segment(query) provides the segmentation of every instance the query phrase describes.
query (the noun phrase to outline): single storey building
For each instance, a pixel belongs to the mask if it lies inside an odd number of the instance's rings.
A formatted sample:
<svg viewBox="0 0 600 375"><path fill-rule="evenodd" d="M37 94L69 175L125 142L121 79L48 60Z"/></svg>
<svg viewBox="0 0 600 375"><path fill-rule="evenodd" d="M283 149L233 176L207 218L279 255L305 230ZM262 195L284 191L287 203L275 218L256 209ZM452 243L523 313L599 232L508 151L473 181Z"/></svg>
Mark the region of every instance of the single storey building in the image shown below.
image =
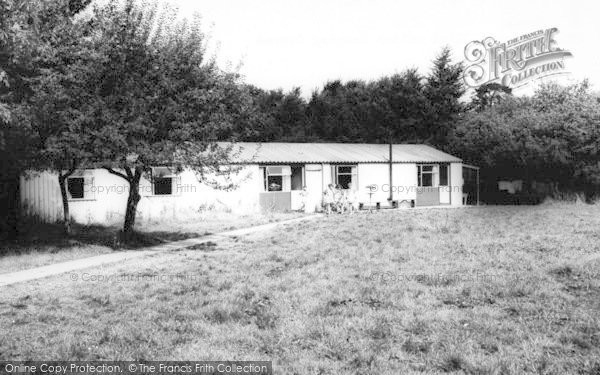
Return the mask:
<svg viewBox="0 0 600 375"><path fill-rule="evenodd" d="M308 143L236 143L234 164L238 164L238 173L232 177L237 186L229 191L215 189L211 184L199 182L195 172L189 168L177 174L167 166L156 166L149 175L142 178L140 189L141 199L138 205L138 220L181 219L192 218L200 212L222 210L244 214L266 211L297 210L304 204L306 211L314 212L322 209L323 192L329 184L339 185L344 189L351 185L357 192L362 207L431 206L462 206L468 199L463 192L463 165L461 159L426 145L398 144L391 146L384 144ZM101 169L88 169L77 172L67 180L71 216L75 221L85 224L113 224L123 222L129 186L126 181ZM60 190L55 172L31 172L21 177L21 202L25 212L50 222L62 220L62 207Z"/></svg>

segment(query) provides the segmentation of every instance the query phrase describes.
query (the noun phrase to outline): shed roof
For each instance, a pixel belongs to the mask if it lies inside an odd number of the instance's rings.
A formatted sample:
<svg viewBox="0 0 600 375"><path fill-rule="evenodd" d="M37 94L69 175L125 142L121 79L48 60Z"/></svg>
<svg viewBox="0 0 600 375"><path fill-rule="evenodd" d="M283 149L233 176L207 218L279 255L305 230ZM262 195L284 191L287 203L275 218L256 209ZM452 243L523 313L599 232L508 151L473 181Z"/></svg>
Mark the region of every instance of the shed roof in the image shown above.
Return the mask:
<svg viewBox="0 0 600 375"><path fill-rule="evenodd" d="M265 163L389 163L389 145L385 144L320 143L281 143L277 142L259 143L240 142L235 144L235 149L240 153L233 159L240 162ZM461 159L427 145L417 144L393 144L393 162L399 163L416 162L461 162Z"/></svg>

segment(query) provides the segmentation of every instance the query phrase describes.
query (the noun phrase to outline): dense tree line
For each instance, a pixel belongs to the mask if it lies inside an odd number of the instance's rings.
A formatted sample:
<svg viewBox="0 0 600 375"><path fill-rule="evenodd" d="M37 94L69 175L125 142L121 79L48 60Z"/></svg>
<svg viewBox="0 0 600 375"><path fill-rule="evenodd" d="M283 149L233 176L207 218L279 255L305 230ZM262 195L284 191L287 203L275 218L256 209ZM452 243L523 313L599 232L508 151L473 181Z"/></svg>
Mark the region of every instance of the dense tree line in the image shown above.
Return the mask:
<svg viewBox="0 0 600 375"><path fill-rule="evenodd" d="M285 92L281 90L265 90L255 87L248 88L258 115L251 118L251 122L238 124L237 134L241 140L251 141L332 142L369 142L373 143L406 142L445 144L455 121L464 108L459 98L465 93L462 84L462 66L451 61L451 51L445 48L435 60L430 74L424 77L415 68L370 82L355 79L344 83L338 80L327 82L322 89L313 93L308 101L303 98L298 88Z"/></svg>

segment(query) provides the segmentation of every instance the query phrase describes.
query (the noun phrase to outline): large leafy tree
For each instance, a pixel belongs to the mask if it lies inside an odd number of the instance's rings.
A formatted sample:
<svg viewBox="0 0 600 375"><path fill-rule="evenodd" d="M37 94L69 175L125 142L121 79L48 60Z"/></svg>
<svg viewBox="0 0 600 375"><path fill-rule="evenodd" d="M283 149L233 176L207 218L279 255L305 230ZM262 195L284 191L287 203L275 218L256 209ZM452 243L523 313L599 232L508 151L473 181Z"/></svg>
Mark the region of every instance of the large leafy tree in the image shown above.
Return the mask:
<svg viewBox="0 0 600 375"><path fill-rule="evenodd" d="M588 198L597 194L600 183L600 104L597 97L590 93L587 82L564 87L554 84L542 85L532 97L513 98L509 96L491 106L467 113L458 121L452 135L451 144L453 151L469 161L483 167L482 176L492 185L499 179L519 179L549 183L553 187L555 195L566 192L575 193L586 193Z"/></svg>
<svg viewBox="0 0 600 375"><path fill-rule="evenodd" d="M50 170L56 172L62 200L64 229L67 234L71 233L69 201L67 191L67 180L78 169L82 169L90 165L91 154L88 146L91 141L90 135L86 128L87 120L76 113L72 108L79 108L82 104L80 99L85 97L85 87L80 86L80 77L71 71L72 65L66 63L54 69L46 70L36 81L34 86L35 92L28 102L28 108L31 115L32 128L35 134L37 147L34 152L38 157L38 162L31 168L38 170ZM78 55L83 52L78 50Z"/></svg>
<svg viewBox="0 0 600 375"><path fill-rule="evenodd" d="M426 125L429 103L424 91L423 79L416 70L412 69L404 72L370 82L356 80L345 83L338 81L328 82L321 91L313 94L308 106L309 131L321 139L345 142L417 142L426 138L429 130Z"/></svg>
<svg viewBox="0 0 600 375"><path fill-rule="evenodd" d="M429 137L427 123L427 115L430 105L424 91L424 78L420 75L416 69L409 69L400 74L394 75L388 78L382 78L375 83L375 86L379 92L379 97L383 97L388 104L389 118L387 126L390 133L390 140L394 142L421 142ZM381 131L385 132L385 128Z"/></svg>
<svg viewBox="0 0 600 375"><path fill-rule="evenodd" d="M32 94L25 104L31 118L31 125L35 141L35 153L37 162L30 169L56 171L61 192L64 227L67 234L71 233L69 206L66 183L68 178L78 169L86 166L89 156L85 146L89 139L89 135L85 130L85 123L80 116L75 116L71 109L81 107L81 98L85 97L85 78L81 77L80 66L93 58L94 52L83 47L80 41L88 36L83 33L85 24L73 21L74 12L81 10L87 2L74 1L58 3L55 13L56 20L52 28L45 31L44 42L45 53L37 58L35 63L39 68L39 74L30 79Z"/></svg>
<svg viewBox="0 0 600 375"><path fill-rule="evenodd" d="M28 101L35 92L35 81L54 66L53 62L56 50L73 16L86 6L89 1L83 0L35 1L13 0L0 0L0 172L3 178L0 182L4 194L1 198L2 212L8 214L7 220L1 220L8 223L8 233L14 236L18 232L17 222L19 203L18 188L18 178L25 169L40 166L39 148L41 141L35 129L36 122L32 119Z"/></svg>
<svg viewBox="0 0 600 375"><path fill-rule="evenodd" d="M36 43L34 28L35 4L29 4L25 1L0 0L0 211L2 215L0 219L0 225L2 232L13 238L18 235L19 185L19 175L31 159L30 146L31 133L27 122L18 121L24 112L20 110L19 104L29 92L24 79L34 74L28 58L22 55L31 55L32 45Z"/></svg>
<svg viewBox="0 0 600 375"><path fill-rule="evenodd" d="M313 94L308 106L308 117L311 122L310 126L312 134L322 140L344 142L361 141L370 136L377 137L377 129L369 128L369 122L373 117L371 113L372 107L371 103L373 99L369 97L368 84L363 81L354 80L345 84L338 80L327 82L321 91Z"/></svg>
<svg viewBox="0 0 600 375"><path fill-rule="evenodd" d="M110 173L124 179L129 185L123 232L128 236L134 229L137 205L140 199L140 179L155 166L170 166L179 170L187 166L194 168L202 179L210 173L226 172L220 166L228 163L231 147L221 147L214 142L223 134L230 134L234 123L243 116L251 102L239 88L236 75L219 70L212 59L206 59L204 38L197 20L177 22L174 10L161 9L155 4L139 4L131 0L120 4L111 3L95 7L89 23L91 29L84 43L84 47L94 52L91 59L78 63L76 70L80 72L79 79L85 83L86 90L82 91L79 106L71 108L72 116L80 119L91 139L87 147L91 159Z"/></svg>
<svg viewBox="0 0 600 375"><path fill-rule="evenodd" d="M303 140L307 137L306 102L302 96L299 88L295 88L288 92L281 90L264 90L251 85L247 85L242 88L247 91L252 100L252 109L246 117L244 121L237 123L235 135L241 139L248 141L292 141Z"/></svg>

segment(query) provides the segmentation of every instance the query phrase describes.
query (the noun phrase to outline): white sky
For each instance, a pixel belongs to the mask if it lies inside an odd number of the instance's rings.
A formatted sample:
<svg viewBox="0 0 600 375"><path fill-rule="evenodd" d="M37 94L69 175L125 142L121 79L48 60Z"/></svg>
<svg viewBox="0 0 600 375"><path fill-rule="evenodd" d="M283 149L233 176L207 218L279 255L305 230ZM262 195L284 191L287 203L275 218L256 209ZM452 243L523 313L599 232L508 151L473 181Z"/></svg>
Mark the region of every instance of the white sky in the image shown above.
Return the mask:
<svg viewBox="0 0 600 375"><path fill-rule="evenodd" d="M234 68L241 62L240 72L247 82L266 89L301 87L304 96L308 97L313 89L319 88L329 79L373 79L416 66L423 75L429 71L433 59L443 46L450 46L456 61L463 60L464 46L471 41L491 36L502 42L541 29L556 27L560 30L555 37L558 47L571 51L574 56L565 61L567 70L572 72L571 79L589 78L595 91L600 89L600 49L596 43L600 33L600 2L596 0L583 1L579 0L518 0L491 1L483 0L414 0L410 1L374 0L298 0L294 1L270 0L174 0L185 14L197 11L203 18L205 31L211 36L211 45L221 64L229 63Z"/></svg>

